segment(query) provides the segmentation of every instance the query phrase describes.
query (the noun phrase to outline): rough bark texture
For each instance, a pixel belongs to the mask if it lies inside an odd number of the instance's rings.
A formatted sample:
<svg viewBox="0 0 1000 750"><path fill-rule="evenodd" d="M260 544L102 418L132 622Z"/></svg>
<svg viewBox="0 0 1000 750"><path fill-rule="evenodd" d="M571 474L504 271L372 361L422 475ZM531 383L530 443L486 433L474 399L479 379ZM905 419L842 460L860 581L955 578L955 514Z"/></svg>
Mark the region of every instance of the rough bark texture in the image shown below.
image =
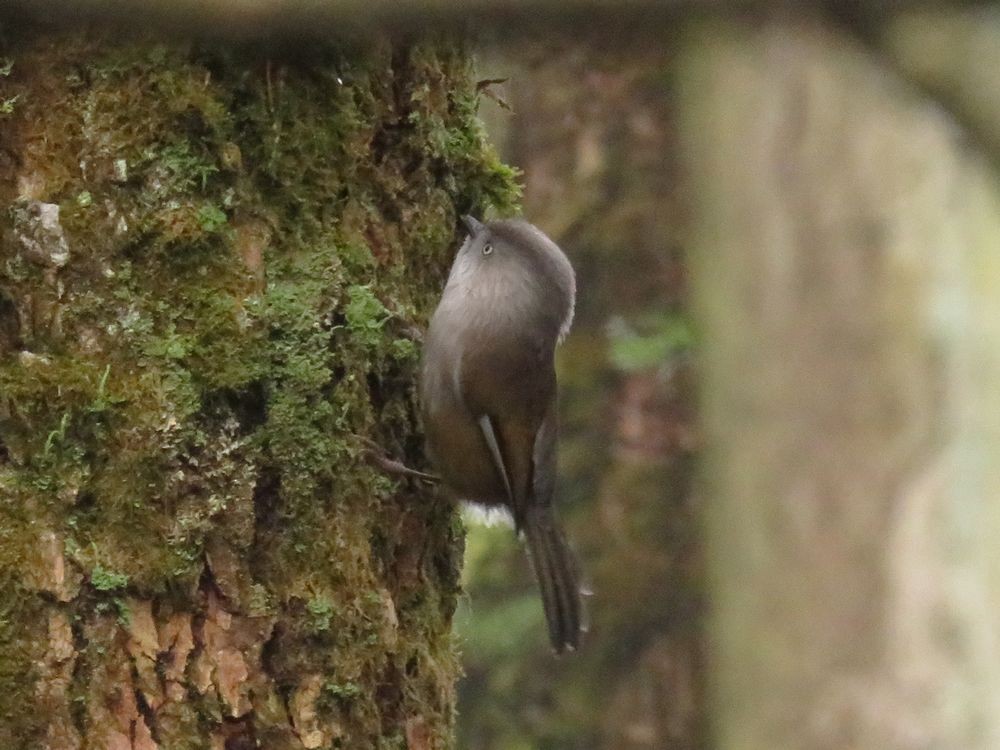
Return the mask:
<svg viewBox="0 0 1000 750"><path fill-rule="evenodd" d="M756 27L713 25L691 34L681 70L683 129L695 199L693 271L696 309L704 338L704 409L710 564L713 717L720 747L744 750L991 748L1000 746L1000 665L996 605L1000 591L1000 511L995 501L1000 490L1000 192L983 156L967 148L955 123L896 79L887 67L838 35L811 23L789 21Z"/></svg>
<svg viewBox="0 0 1000 750"><path fill-rule="evenodd" d="M466 56L448 45L376 46L365 55L315 47L298 62L214 47L114 42L80 33L46 37L9 33L0 71L0 500L0 747L60 749L435 748L449 745L456 663L449 634L463 539L453 511L427 491L383 477L365 463L359 435L371 436L393 454L419 462L412 387L419 344L414 340L437 294L452 251L456 213L511 204L511 175L483 145Z"/></svg>

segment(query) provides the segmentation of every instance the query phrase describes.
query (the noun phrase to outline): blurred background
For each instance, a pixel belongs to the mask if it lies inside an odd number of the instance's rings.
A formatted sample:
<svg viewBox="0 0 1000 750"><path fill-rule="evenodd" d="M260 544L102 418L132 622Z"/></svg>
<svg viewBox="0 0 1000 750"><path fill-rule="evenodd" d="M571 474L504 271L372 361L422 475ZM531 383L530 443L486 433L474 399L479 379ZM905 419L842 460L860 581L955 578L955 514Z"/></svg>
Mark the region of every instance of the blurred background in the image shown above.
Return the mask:
<svg viewBox="0 0 1000 750"><path fill-rule="evenodd" d="M478 60L481 78L502 80L489 86L479 111L503 158L523 172L525 215L560 243L576 267L579 291L574 329L558 354L561 406L560 507L594 595L588 598L591 631L582 652L557 659L551 655L534 580L522 548L509 528L468 523L464 598L457 618L466 675L460 686L460 747L481 750L516 750L534 748L695 748L703 742L701 557L697 500L692 491L693 459L698 441L695 424L694 333L687 309L687 270L683 244L676 136L672 122L669 46L624 50L615 40L575 42L563 39L484 47Z"/></svg>
<svg viewBox="0 0 1000 750"><path fill-rule="evenodd" d="M0 61L0 79L24 88L0 89L0 114L21 118L0 150L9 192L52 213L11 213L8 223L38 225L57 252L63 240L46 219L95 206L75 142L51 118L48 104L72 103L72 122L90 123L94 91L135 91L128 110L99 99L112 130L132 134L133 121L154 114L157 162L143 156L151 196L163 186L155 168L202 170L176 183L192 218L153 233L192 232L191 247L230 252L228 221L239 218L247 267L259 272L264 246L291 259L267 272L276 316L327 369L303 383L357 383L359 424L399 429L406 459L421 460L411 395L417 348L391 346L390 308L407 298L400 319L430 308L452 250L455 216L490 204L505 212L518 202L509 172L482 141L476 110L503 160L521 171L523 214L563 246L578 272L577 322L558 354L561 418L559 508L589 584L590 635L580 653L553 658L530 566L511 529L469 525L461 594L455 584L462 536L443 505L396 498L325 421L287 445L324 448L307 464L324 478L357 457L358 475L346 495L317 482L291 506L309 544L293 545L294 574L274 556L276 608L237 587L223 593L251 617L276 616L242 646L268 686L275 663L272 629L290 666L252 712L217 717L213 748L264 747L268 721L287 747L448 748L453 714L452 610L462 662L457 747L466 750L992 750L1000 747L1000 221L1000 9L995 2L700 2L333 2L244 3L178 4L177 29L187 36L191 21L253 40L250 68L201 41L182 53L138 47L127 66L114 53L89 82L44 63ZM32 685L21 673L45 664L56 710L70 735L83 713L132 698L131 676L122 622L44 580L29 587L34 605L49 612L52 645L34 644L3 684ZM346 265L356 275L329 281L351 307L335 336L360 331L406 360L352 353L357 378L334 368L325 329L336 301L301 257L327 270ZM104 673L87 697L64 688L91 679L61 647L75 606L119 645L90 656ZM17 315L62 327L56 271L37 272L21 314L8 302L0 342L18 340ZM282 551L295 537L270 519L284 488L261 480L242 499L266 543ZM254 191L247 206L280 206L281 243L256 221L202 207L206 188L228 209L228 182ZM217 566L199 545L186 553L196 584L183 611L197 625L216 585L199 571ZM389 36L318 62L297 36L364 37L370 26ZM107 160L101 190L132 202L127 160ZM126 587L94 561L84 560L90 588L103 595ZM257 404L262 388L226 339L247 404ZM45 457L68 423L22 430ZM83 413L104 412L106 368L94 366L93 390ZM206 716L203 689L182 707L194 738ZM12 370L48 415L52 401L10 356ZM172 145L178 112L203 162ZM44 55L89 58L90 49L45 41ZM62 581L62 546L53 532L44 563ZM57 171L59 189L21 175L23 156L40 174ZM260 374L292 381L261 347ZM150 701L126 707L132 737ZM370 413L387 383L399 405ZM318 184L301 206L294 187L301 178ZM327 571L357 571L326 593ZM324 550L352 529L354 541L337 555ZM33 612L8 603L9 617L34 624ZM368 67L354 71L351 55L370 46ZM170 4L150 2L151 19L173 16ZM302 397L296 419L312 424L312 402ZM183 355L157 344L169 372ZM478 55L478 83L469 79L469 49ZM414 27L444 45L412 43ZM240 541L246 570L259 555ZM84 327L79 361L93 357ZM163 71L169 96L149 88ZM281 343L263 325L256 343ZM212 335L214 318L190 315ZM7 716L31 716L16 699ZM296 285L275 285L284 266ZM192 414L215 401L191 398ZM205 515L227 534L236 525Z"/></svg>
<svg viewBox="0 0 1000 750"><path fill-rule="evenodd" d="M994 6L926 7L886 12L875 4L850 3L819 14L781 10L737 19L704 19L626 41L616 34L487 42L480 48L481 115L503 158L523 171L525 215L560 242L577 268L580 289L576 325L559 356L562 426L559 500L590 583L590 635L581 653L556 660L550 655L531 571L510 530L470 524L458 628L466 674L460 685L459 747L475 750L657 750L735 746L752 735L761 747L996 747L996 729L972 726L980 700L995 706L998 684L972 664L997 642L981 630L986 597L956 608L957 590L993 590L995 546L968 530L973 516L992 524L997 475L969 458L997 445L996 418L971 430L959 415L996 401L959 373L996 372L995 285L986 266L998 257L996 161L1000 155L1000 16ZM715 621L707 616L708 591L721 604ZM699 326L711 329L709 353L701 351ZM714 492L714 511L701 500Z"/></svg>

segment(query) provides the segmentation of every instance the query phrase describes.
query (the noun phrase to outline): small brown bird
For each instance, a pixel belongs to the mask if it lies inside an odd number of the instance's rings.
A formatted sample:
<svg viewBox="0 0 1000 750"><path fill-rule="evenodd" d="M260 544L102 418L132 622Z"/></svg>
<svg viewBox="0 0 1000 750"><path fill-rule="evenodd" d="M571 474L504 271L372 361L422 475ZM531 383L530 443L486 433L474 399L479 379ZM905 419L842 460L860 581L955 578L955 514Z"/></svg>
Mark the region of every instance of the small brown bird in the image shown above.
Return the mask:
<svg viewBox="0 0 1000 750"><path fill-rule="evenodd" d="M489 508L506 508L524 539L538 580L552 645L557 652L578 648L581 636L582 607L576 565L553 511L557 444L555 348L571 326L575 299L575 276L569 261L556 244L534 226L522 220L479 221L463 217L470 234L458 252L425 340L421 385L421 399L429 453L449 491L458 499Z"/></svg>

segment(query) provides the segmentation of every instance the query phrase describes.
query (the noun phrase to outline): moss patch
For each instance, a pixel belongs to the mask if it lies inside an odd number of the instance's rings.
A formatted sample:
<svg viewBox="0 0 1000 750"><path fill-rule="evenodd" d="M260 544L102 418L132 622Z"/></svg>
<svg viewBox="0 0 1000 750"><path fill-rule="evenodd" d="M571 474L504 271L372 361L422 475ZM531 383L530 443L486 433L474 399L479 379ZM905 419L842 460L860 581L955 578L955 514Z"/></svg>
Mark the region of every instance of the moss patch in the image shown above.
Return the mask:
<svg viewBox="0 0 1000 750"><path fill-rule="evenodd" d="M82 36L24 41L6 52L14 63L0 81L0 101L16 101L0 136L0 196L12 208L0 218L0 567L37 582L0 632L0 695L26 702L22 667L8 647L41 603L61 597L75 620L76 650L87 653L72 676L80 703L96 700L122 632L138 626L123 597L154 601L153 618L204 610L207 592L222 595L226 611L271 625L262 662L276 694L294 706L304 673L317 673L324 684L318 704L329 742L341 747L393 746L412 716L421 716L442 746L451 721L451 685L456 669L449 633L462 543L450 507L377 474L362 461L362 433L418 460L414 394L417 348L412 331L425 325L454 248L456 216L463 212L510 211L517 198L512 174L484 143L465 52L445 44L381 47L363 55L318 49L308 63L254 58L237 50L108 41ZM173 718L145 717L175 747L193 747L217 725L226 700L190 687ZM272 714L257 704L260 737L288 720L287 711ZM38 728L27 705L11 737L26 743ZM58 540L59 554L31 556L43 532ZM48 580L60 559L74 585ZM88 633L107 633L106 654L95 650ZM78 732L94 732L83 711L76 719Z"/></svg>

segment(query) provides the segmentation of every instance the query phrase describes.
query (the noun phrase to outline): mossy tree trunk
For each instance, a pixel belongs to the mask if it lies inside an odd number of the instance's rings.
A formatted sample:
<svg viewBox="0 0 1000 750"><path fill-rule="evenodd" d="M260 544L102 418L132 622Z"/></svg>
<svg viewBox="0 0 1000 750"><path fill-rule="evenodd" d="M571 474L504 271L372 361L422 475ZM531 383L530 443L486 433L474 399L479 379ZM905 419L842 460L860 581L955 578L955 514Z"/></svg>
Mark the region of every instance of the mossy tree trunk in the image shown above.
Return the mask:
<svg viewBox="0 0 1000 750"><path fill-rule="evenodd" d="M449 632L463 539L454 512L431 492L381 475L364 462L361 435L414 462L421 461L413 391L419 335L450 261L457 212L511 205L511 175L482 143L467 57L451 45L377 45L365 54L317 47L292 59L206 45L116 42L83 33L49 36L9 31L0 78L0 444L0 746L7 748L170 748L435 748L449 745L456 663Z"/></svg>
<svg viewBox="0 0 1000 750"><path fill-rule="evenodd" d="M989 748L1000 746L1000 648L997 611L1000 589L1000 267L1000 190L990 158L963 139L960 125L898 78L890 64L823 24L790 19L757 25L709 24L690 35L680 71L682 130L693 188L693 270L695 307L704 338L703 379L710 584L713 719L720 747L754 750Z"/></svg>

